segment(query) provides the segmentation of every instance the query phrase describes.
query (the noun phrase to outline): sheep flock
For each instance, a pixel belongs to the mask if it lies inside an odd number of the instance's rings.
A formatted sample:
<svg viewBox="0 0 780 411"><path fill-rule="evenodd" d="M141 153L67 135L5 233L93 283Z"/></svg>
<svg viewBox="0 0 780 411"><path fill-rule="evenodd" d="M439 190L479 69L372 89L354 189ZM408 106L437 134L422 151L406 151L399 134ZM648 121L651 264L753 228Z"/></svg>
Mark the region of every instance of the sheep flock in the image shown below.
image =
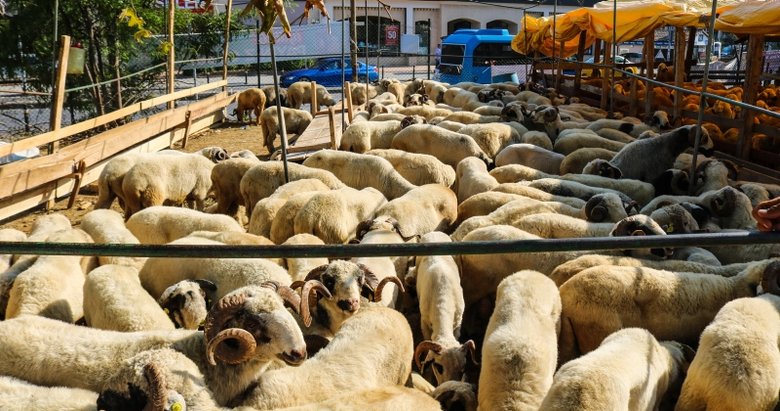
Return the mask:
<svg viewBox="0 0 780 411"><path fill-rule="evenodd" d="M0 255L0 410L485 410L774 410L780 402L780 243L767 244L615 250L424 256L244 258ZM715 142L706 127L701 130L700 158L692 158L696 125L675 126L664 111L652 112L647 124L633 117L609 118L605 112L532 85L462 83L451 85L429 80L384 80L372 85L354 85L350 91L359 108L333 150L322 150L289 167L289 183L279 161L261 160L246 150L232 154L214 146L190 154L173 150L115 156L99 174L99 202L79 223L54 213L38 217L28 233L0 228L0 240L63 243L168 244L184 246L444 243L614 236L668 235L758 230L753 208L780 195L779 185L741 180L733 163L710 156ZM253 88L240 101L239 122L250 112L263 127L265 145L273 148L277 107L263 108L278 97ZM287 130L300 135L312 118L298 109L312 97L307 83L282 91ZM318 87L318 101L332 106L336 102ZM116 199L124 214L109 208Z"/></svg>

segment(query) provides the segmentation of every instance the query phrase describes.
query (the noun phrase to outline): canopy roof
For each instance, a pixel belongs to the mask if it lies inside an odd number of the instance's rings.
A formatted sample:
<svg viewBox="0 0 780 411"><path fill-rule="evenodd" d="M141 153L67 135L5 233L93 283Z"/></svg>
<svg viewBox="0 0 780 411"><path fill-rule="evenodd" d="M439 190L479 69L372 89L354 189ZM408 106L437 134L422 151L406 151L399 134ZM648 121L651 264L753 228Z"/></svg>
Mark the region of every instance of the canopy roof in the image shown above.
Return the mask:
<svg viewBox="0 0 780 411"><path fill-rule="evenodd" d="M553 21L555 38L555 54L559 55L561 51L560 41L564 41L563 56L567 57L576 53L578 46L580 33L585 32L587 48L597 39L613 43L613 15L616 5L611 1L603 1L590 8L580 8L558 16L535 18L526 15L522 22L522 28L512 41L513 49L522 54L529 54L535 51L548 55L553 55ZM643 38L659 27L668 26L703 28L710 15L712 2L702 0L693 1L675 0L655 0L653 1L617 1L617 17L615 31L617 42L623 42ZM780 0L751 1L724 0L717 3L717 14L715 29L738 34L780 34Z"/></svg>

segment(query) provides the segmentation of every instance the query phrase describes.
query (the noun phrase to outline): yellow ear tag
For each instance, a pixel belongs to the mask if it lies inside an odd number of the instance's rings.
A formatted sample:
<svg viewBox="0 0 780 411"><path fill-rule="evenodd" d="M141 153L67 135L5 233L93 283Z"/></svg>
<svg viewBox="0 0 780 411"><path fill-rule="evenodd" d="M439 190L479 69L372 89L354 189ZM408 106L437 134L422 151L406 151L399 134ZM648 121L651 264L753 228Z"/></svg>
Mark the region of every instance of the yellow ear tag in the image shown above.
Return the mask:
<svg viewBox="0 0 780 411"><path fill-rule="evenodd" d="M166 314L170 314L169 309L167 308L163 308L163 310Z"/></svg>
<svg viewBox="0 0 780 411"><path fill-rule="evenodd" d="M177 402L174 402L171 407L171 411L182 411L183 408L181 403Z"/></svg>
<svg viewBox="0 0 780 411"><path fill-rule="evenodd" d="M672 224L668 224L670 225L667 225L665 230L667 233L671 233L674 232L674 225Z"/></svg>

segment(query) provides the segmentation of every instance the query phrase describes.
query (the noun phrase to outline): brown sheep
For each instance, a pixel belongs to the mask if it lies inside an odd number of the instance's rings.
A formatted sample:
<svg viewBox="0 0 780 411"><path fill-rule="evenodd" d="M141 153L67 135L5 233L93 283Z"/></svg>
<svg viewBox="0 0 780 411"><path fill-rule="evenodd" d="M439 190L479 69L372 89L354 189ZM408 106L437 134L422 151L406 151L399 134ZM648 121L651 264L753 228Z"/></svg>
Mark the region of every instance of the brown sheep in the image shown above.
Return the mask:
<svg viewBox="0 0 780 411"><path fill-rule="evenodd" d="M300 81L292 84L287 90L287 98L291 108L300 109L301 105L305 103L311 103L311 83L307 81ZM317 101L319 105L332 106L337 103L323 86L316 85Z"/></svg>
<svg viewBox="0 0 780 411"><path fill-rule="evenodd" d="M256 120L256 125L260 125L261 119L261 114L265 108L266 102L266 96L262 89L256 88L252 88L245 90L238 95L238 103L235 111L238 121L243 122L245 113L248 114L251 122L251 112L254 112Z"/></svg>

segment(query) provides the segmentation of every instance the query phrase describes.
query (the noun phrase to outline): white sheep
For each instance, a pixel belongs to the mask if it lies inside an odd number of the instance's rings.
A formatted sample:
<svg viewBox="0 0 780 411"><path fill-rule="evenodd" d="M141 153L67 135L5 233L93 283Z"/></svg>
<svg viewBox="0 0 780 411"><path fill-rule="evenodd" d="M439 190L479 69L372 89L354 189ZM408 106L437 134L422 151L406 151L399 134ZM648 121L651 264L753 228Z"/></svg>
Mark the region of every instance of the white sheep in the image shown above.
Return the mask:
<svg viewBox="0 0 780 411"><path fill-rule="evenodd" d="M257 377L256 387L250 391L242 405L263 409L274 409L320 401L341 394L390 385L403 385L410 376L412 353L412 333L406 320L399 312L383 307L365 307L346 320L328 345L298 367L288 367L263 373Z"/></svg>
<svg viewBox="0 0 780 411"><path fill-rule="evenodd" d="M307 274L317 267L329 264L328 258L322 257L288 257L284 259L284 265L293 282L305 280ZM316 236L309 234L298 234L288 238L282 245L321 245L325 243Z"/></svg>
<svg viewBox="0 0 780 411"><path fill-rule="evenodd" d="M377 149L366 152L366 154L373 155L384 158L390 162L399 174L413 184L418 186L435 183L443 185L447 187L451 187L455 181L456 175L454 169L450 166L441 162L434 156L425 154L409 153L403 150L387 149L385 150Z"/></svg>
<svg viewBox="0 0 780 411"><path fill-rule="evenodd" d="M43 255L38 257L30 267L17 276L10 291L5 315L6 319L31 314L73 323L79 320L83 315L83 287L85 279L85 262L90 258L81 256L59 255ZM92 239L83 231L79 229L69 229L51 233L46 240L50 242L83 243L92 243Z"/></svg>
<svg viewBox="0 0 780 411"><path fill-rule="evenodd" d="M96 209L86 214L82 219L80 224L80 228L90 235L94 242L100 244L140 244L140 242L126 226L123 218L117 211L109 210ZM98 256L98 260L101 265L112 264L117 264L130 266L140 269L145 259L141 257L103 256Z"/></svg>
<svg viewBox="0 0 780 411"><path fill-rule="evenodd" d="M217 286L215 296L216 300L238 288L250 285L259 285L267 281L274 281L283 285L288 285L292 282L286 271L276 264L266 259L258 258L242 258L238 259L226 258L177 258L153 257L148 259L139 273L140 282L153 298L159 298L168 287L183 280L191 280L204 279L209 280ZM222 244L216 241L193 237L186 237L169 243L173 244L211 246L218 246Z"/></svg>
<svg viewBox="0 0 780 411"><path fill-rule="evenodd" d="M497 167L490 171L490 174L500 183L514 183L522 181L553 177L554 175L543 172L538 169L520 164L510 164Z"/></svg>
<svg viewBox="0 0 780 411"><path fill-rule="evenodd" d="M675 409L681 411L705 409L774 409L778 402L778 386L780 379L780 354L777 348L778 336L780 332L780 298L772 294L764 294L758 297L737 299L725 304L702 333L697 352L690 366ZM777 290L776 277L780 267L775 264L773 293Z"/></svg>
<svg viewBox="0 0 780 411"><path fill-rule="evenodd" d="M639 328L627 328L615 332L606 338L597 349L579 358L566 363L556 373L552 385L539 410L610 410L627 409L646 410L670 407L674 400L674 395L685 377L685 373L693 356L693 350L689 347L673 341L658 342L650 332Z"/></svg>
<svg viewBox="0 0 780 411"><path fill-rule="evenodd" d="M280 134L280 126L276 106L271 106L263 111L261 115L261 128L264 145L271 155L274 151L274 142L278 134ZM309 112L292 108L282 107L282 114L284 117L285 128L288 138L291 133L299 137L308 127L313 119L312 115Z"/></svg>
<svg viewBox="0 0 780 411"><path fill-rule="evenodd" d="M294 225L295 219L298 213L315 194L322 192L327 192L331 190L326 190L318 191L306 191L293 195L285 200L280 200L284 203L276 203L277 199L267 206L277 207L270 225L270 238L275 244L280 244L296 234Z"/></svg>
<svg viewBox="0 0 780 411"><path fill-rule="evenodd" d="M173 323L178 328L194 330L200 329L203 325L207 317L208 311L212 308L217 288L215 284L207 280L199 279L194 280L184 280L174 284L165 289L157 302Z"/></svg>
<svg viewBox="0 0 780 411"><path fill-rule="evenodd" d="M566 155L560 165L559 174L563 175L570 173L583 173L586 165L595 160L603 160L607 162L613 158L616 152L601 148L580 148Z"/></svg>
<svg viewBox="0 0 780 411"><path fill-rule="evenodd" d="M170 330L175 328L173 323L154 299L142 288L138 275L138 271L133 267L109 264L96 268L89 273L84 283L83 300L84 318L88 326L101 329L120 331Z"/></svg>
<svg viewBox="0 0 780 411"><path fill-rule="evenodd" d="M508 165L517 164L530 167L551 175L558 174L561 164L565 157L564 155L545 149L536 145L524 143L510 145L506 147L497 154L495 158L495 165L499 167Z"/></svg>
<svg viewBox="0 0 780 411"><path fill-rule="evenodd" d="M306 349L302 334L291 314L284 306L285 300L296 306L300 301L289 288L270 288L254 286L240 289L216 303L207 320L203 332L184 330L126 333L88 328L36 316L26 316L0 322L0 374L19 378L39 385L81 388L101 392L115 372L117 365L141 352L161 348L171 348L184 354L197 365L218 404L225 405L236 400L271 362L281 360L290 364L299 364L306 358ZM407 365L411 363L411 358L406 358Z"/></svg>
<svg viewBox="0 0 780 411"><path fill-rule="evenodd" d="M216 215L179 207L156 206L142 209L127 220L126 227L142 244L164 244L186 236L195 231L225 231L244 232L244 228L232 218L225 215Z"/></svg>
<svg viewBox="0 0 780 411"><path fill-rule="evenodd" d="M466 126L465 124L450 120L433 121L429 122L429 123L448 130L456 132L462 128Z"/></svg>
<svg viewBox="0 0 780 411"><path fill-rule="evenodd" d="M392 141L391 148L417 153L429 154L434 156L444 163L454 167L464 158L472 156L479 158L487 164L492 164L492 160L470 136L451 131L432 125L412 125L398 132Z"/></svg>
<svg viewBox="0 0 780 411"><path fill-rule="evenodd" d="M507 146L521 142L521 137L520 133L508 124L498 123L489 123L487 124L469 124L456 131L459 133L471 136L480 147L490 158L494 158L501 151Z"/></svg>
<svg viewBox="0 0 780 411"><path fill-rule="evenodd" d="M493 191L520 195L526 197L539 200L540 201L551 201L563 203L572 207L581 208L586 204L585 200L579 198L553 194L520 182L521 183L503 183L493 189Z"/></svg>
<svg viewBox="0 0 780 411"><path fill-rule="evenodd" d="M324 192L316 192L297 213L294 220L294 233L299 234L303 233L312 234L320 238L327 244L344 244L354 237L357 226L360 222L368 219L373 216L377 209L387 201L383 194L375 189L370 187L360 190L347 187L341 189Z"/></svg>
<svg viewBox="0 0 780 411"><path fill-rule="evenodd" d="M401 130L401 121L391 120L389 121L377 121L359 122L348 126L344 131L341 138L339 150L362 153L375 148L384 149L389 148L393 138L397 132Z"/></svg>
<svg viewBox="0 0 780 411"><path fill-rule="evenodd" d="M462 202L474 195L489 191L496 187L500 184L493 176L489 174L485 162L475 157L467 157L460 161L456 167L457 197L458 204Z"/></svg>
<svg viewBox="0 0 780 411"><path fill-rule="evenodd" d="M272 224L277 213L285 204L290 197L298 193L314 191L327 191L331 189L318 179L302 179L289 182L279 187L268 197L261 199L253 206L247 230L250 233L270 238Z"/></svg>
<svg viewBox="0 0 780 411"><path fill-rule="evenodd" d="M152 158L141 158L126 174L122 182L122 191L125 197L126 208L125 213L126 220L141 209L153 206L167 204L181 204L186 201L188 205L199 210L203 210L205 200L211 188L211 173L214 163L201 155L195 154L175 155L156 156Z"/></svg>
<svg viewBox="0 0 780 411"><path fill-rule="evenodd" d="M332 150L321 150L307 158L304 162L304 166L326 170L332 173L348 186L357 189L372 187L381 192L388 199L393 199L401 196L415 187L398 173L388 160L375 156Z"/></svg>
<svg viewBox="0 0 780 411"><path fill-rule="evenodd" d="M403 116L419 115L423 117L428 121L430 121L435 117L445 117L452 114L452 110L436 107L427 106L427 105L425 106L419 106L405 107L398 110L398 113L405 115Z"/></svg>
<svg viewBox="0 0 780 411"><path fill-rule="evenodd" d="M562 360L572 359L578 353L587 353L596 348L607 335L622 328L635 326L645 328L658 339L673 340L689 344L695 344L703 330L726 303L736 298L756 295L756 290L765 274L770 259L752 265L734 277L725 278L720 276L672 272L639 267L600 266L583 270L559 287L563 304L562 325L559 347Z"/></svg>
<svg viewBox="0 0 780 411"><path fill-rule="evenodd" d="M24 241L28 238L26 234L18 230L11 228L4 228L0 230L0 242L19 242ZM0 256L0 272L4 272L12 265L12 261L14 256L11 254L4 254Z"/></svg>
<svg viewBox="0 0 780 411"><path fill-rule="evenodd" d="M534 130L523 132L520 138L520 143L532 144L547 150L552 151L553 149L553 144L550 138L546 133ZM518 123L514 122L510 122L510 124L516 124L521 127L523 127Z"/></svg>
<svg viewBox="0 0 780 411"><path fill-rule="evenodd" d="M277 161L267 161L259 164L253 167L245 173L241 180L240 189L248 215L252 214L252 209L258 201L269 196L278 188L287 182L285 178L283 162ZM288 163L288 172L290 181L313 178L318 179L332 189L340 188L346 186L337 178L331 173L325 170L311 168L295 163Z"/></svg>
<svg viewBox="0 0 780 411"><path fill-rule="evenodd" d="M398 222L401 235L406 238L423 235L431 231L449 231L450 227L457 218L457 198L454 192L448 188L438 184L427 184L411 190L403 196L390 201L376 209L375 216L388 216L393 218Z"/></svg>
<svg viewBox="0 0 780 411"><path fill-rule="evenodd" d="M574 134L559 135L554 143L553 150L564 155L567 155L579 149L586 148L600 148L615 152L619 151L627 144L604 138L594 134L588 133L572 133Z"/></svg>
<svg viewBox="0 0 780 411"><path fill-rule="evenodd" d="M614 179L597 175L572 173L563 175L559 179L577 182L588 186L608 189L622 193L640 204L647 204L652 200L655 194L655 189L653 185L642 181L625 178L619 179Z"/></svg>
<svg viewBox="0 0 780 411"><path fill-rule="evenodd" d="M391 217L384 216L366 221L361 223L361 227L357 231L357 238L360 244L397 244L404 243L406 239L401 236L397 221ZM386 278L393 277L404 278L398 276L395 260L388 256L377 256L373 257L355 257L350 260L357 265L362 265L369 269L380 282ZM393 284L389 284L383 287L381 296L375 296L380 304L391 308L395 308L400 294L404 290ZM400 278L398 283L401 283Z"/></svg>
<svg viewBox="0 0 780 411"><path fill-rule="evenodd" d="M211 173L212 188L214 193L217 206L214 212L231 216L237 216L239 206L244 205L243 200L240 194L240 183L243 176L248 170L261 162L254 156L251 158L232 158L221 162L215 165Z"/></svg>
<svg viewBox="0 0 780 411"><path fill-rule="evenodd" d="M0 376L0 409L7 411L46 410L75 411L97 411L97 405L98 393L88 390L65 387L48 387L35 385L14 377Z"/></svg>
<svg viewBox="0 0 780 411"><path fill-rule="evenodd" d="M545 275L527 270L513 274L500 282L497 289L495 307L488 324L482 349L482 363L478 394L479 408L483 410L537 410L553 381L557 358L557 341L560 325L561 304L557 288Z"/></svg>

